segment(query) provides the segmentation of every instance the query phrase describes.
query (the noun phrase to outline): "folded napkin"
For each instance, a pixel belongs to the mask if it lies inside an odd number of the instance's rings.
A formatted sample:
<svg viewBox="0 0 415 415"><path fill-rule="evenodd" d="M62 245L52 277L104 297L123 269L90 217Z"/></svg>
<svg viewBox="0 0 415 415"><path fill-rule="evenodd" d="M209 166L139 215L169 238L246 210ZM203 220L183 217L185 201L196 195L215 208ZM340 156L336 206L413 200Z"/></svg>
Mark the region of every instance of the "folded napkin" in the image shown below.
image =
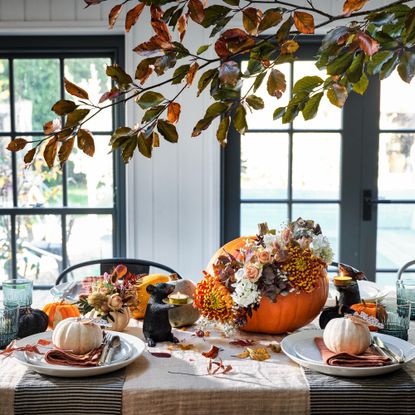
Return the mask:
<svg viewBox="0 0 415 415"><path fill-rule="evenodd" d="M93 367L97 366L101 355L102 350L102 346L98 347L85 354L79 355L66 351L58 349L52 349L46 352L44 356L47 363L51 364L68 366L87 367Z"/></svg>
<svg viewBox="0 0 415 415"><path fill-rule="evenodd" d="M348 353L335 353L329 350L321 337L316 337L314 340L322 356L324 363L334 366L355 367L371 367L388 365L392 363L390 358L379 355L377 351L371 346L361 355L356 355Z"/></svg>

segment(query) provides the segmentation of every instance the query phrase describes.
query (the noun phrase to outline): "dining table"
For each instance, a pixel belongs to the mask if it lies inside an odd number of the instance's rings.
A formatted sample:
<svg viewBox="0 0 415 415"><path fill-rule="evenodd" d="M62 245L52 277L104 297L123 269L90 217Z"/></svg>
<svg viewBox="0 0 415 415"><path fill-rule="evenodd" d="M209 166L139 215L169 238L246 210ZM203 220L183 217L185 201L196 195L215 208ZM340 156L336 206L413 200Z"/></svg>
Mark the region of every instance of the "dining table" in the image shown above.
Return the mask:
<svg viewBox="0 0 415 415"><path fill-rule="evenodd" d="M154 347L146 347L142 355L125 368L109 374L85 378L63 378L38 374L23 366L14 357L0 357L0 415L19 414L76 414L170 415L180 414L202 415L215 414L256 415L279 414L286 415L317 414L415 414L415 360L393 373L369 378L353 378L330 376L302 368L276 347L269 347L281 343L285 335L270 335L250 333L239 331L227 336L222 332L204 329L196 325L188 328L173 329L173 334L179 339L179 343L159 343ZM241 357L249 344L257 348L268 347L270 357L262 361ZM142 321L131 319L126 332L143 340ZM40 307L51 299L47 291L34 291L34 307ZM415 345L415 322L411 322L408 341ZM310 330L318 328L318 319L314 321L300 330ZM217 358L210 358L213 345L219 349Z"/></svg>

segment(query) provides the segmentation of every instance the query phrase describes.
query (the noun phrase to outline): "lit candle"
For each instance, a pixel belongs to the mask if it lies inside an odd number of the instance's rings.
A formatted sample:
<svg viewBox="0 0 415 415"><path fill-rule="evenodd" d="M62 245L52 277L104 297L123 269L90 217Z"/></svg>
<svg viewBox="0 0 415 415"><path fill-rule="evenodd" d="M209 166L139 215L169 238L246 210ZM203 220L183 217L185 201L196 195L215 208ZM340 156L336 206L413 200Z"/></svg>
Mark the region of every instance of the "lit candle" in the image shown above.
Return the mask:
<svg viewBox="0 0 415 415"><path fill-rule="evenodd" d="M352 277L344 275L341 271L340 275L334 277L334 285L336 289L339 293L339 304L350 306L354 304L360 303L361 299L360 298L359 288L357 283Z"/></svg>
<svg viewBox="0 0 415 415"><path fill-rule="evenodd" d="M178 291L178 292L168 295L169 303L174 304L179 304L179 305L183 304L187 304L189 297L189 296Z"/></svg>

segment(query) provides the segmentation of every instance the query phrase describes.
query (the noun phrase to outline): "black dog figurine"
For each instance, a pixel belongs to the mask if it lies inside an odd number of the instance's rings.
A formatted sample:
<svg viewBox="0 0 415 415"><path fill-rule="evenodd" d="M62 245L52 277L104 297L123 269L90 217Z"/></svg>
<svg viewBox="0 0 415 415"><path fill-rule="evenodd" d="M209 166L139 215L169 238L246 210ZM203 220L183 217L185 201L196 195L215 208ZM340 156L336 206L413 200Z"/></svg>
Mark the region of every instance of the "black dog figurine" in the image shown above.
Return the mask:
<svg viewBox="0 0 415 415"><path fill-rule="evenodd" d="M156 346L157 342L169 341L177 344L179 341L171 332L172 328L170 322L169 323L168 311L176 306L172 304L167 304L162 301L175 290L174 285L165 283L157 283L159 284L147 286L146 290L151 296L149 300L145 314L143 326L143 332L149 347L153 347Z"/></svg>

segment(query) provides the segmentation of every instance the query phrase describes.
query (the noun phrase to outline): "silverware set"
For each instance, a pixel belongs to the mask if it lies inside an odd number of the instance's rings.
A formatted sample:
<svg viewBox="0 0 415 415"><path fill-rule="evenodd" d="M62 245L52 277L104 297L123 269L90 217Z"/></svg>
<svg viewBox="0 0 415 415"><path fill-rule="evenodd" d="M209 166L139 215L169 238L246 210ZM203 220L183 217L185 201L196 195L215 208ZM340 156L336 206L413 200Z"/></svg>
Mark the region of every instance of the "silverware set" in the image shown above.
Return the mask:
<svg viewBox="0 0 415 415"><path fill-rule="evenodd" d="M110 364L111 362L116 349L120 347L121 343L120 337L118 335L114 335L107 332L106 332L103 339L103 348L100 359L98 363L98 366L102 366Z"/></svg>
<svg viewBox="0 0 415 415"><path fill-rule="evenodd" d="M393 361L397 363L404 363L404 356L401 356L397 354L392 350L388 347L385 344L382 340L382 339L376 336L372 336L372 346L382 355L389 358Z"/></svg>

